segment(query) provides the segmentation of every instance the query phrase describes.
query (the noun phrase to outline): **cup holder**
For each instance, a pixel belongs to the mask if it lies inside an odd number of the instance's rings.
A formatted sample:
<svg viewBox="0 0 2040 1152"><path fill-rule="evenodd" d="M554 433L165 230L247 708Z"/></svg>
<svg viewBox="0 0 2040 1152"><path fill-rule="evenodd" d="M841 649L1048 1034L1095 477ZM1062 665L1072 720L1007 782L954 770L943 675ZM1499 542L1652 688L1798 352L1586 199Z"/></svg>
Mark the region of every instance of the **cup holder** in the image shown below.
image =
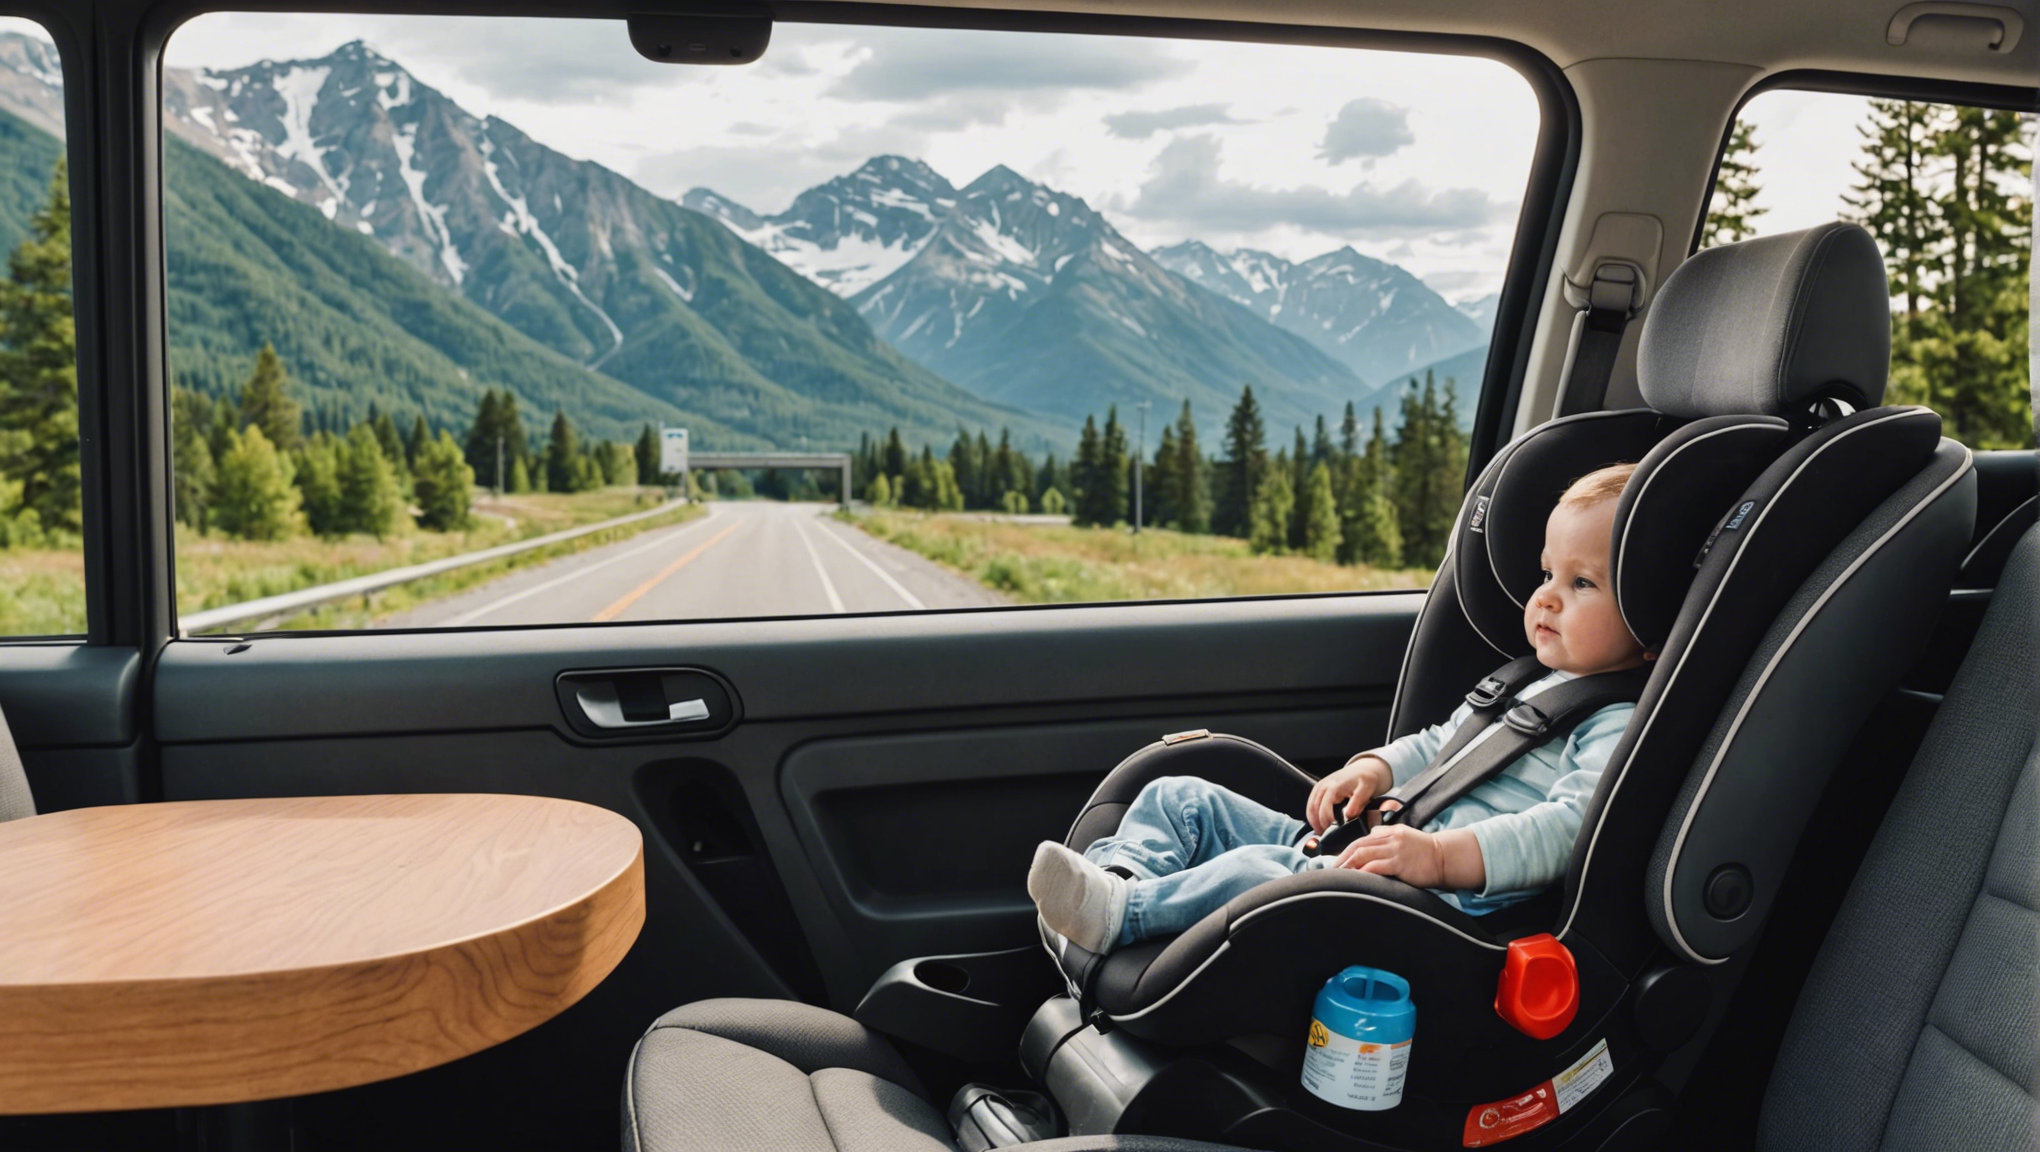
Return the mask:
<svg viewBox="0 0 2040 1152"><path fill-rule="evenodd" d="M935 959L924 959L915 964L913 972L916 979L930 988L945 993L960 994L966 991L971 983L970 973L961 966L947 961Z"/></svg>

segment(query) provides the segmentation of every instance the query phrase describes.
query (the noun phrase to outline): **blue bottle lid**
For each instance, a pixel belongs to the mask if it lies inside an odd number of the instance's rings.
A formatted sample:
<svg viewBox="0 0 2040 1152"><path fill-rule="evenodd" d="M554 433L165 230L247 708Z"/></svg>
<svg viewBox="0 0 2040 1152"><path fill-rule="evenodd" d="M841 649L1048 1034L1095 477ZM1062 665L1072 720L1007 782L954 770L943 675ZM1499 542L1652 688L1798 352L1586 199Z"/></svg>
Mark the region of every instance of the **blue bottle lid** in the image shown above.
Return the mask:
<svg viewBox="0 0 2040 1152"><path fill-rule="evenodd" d="M1329 1029L1344 1036L1370 1043L1396 1044L1413 1038L1416 1016L1408 982L1392 972L1354 964L1329 979L1315 1000L1315 1017Z"/></svg>

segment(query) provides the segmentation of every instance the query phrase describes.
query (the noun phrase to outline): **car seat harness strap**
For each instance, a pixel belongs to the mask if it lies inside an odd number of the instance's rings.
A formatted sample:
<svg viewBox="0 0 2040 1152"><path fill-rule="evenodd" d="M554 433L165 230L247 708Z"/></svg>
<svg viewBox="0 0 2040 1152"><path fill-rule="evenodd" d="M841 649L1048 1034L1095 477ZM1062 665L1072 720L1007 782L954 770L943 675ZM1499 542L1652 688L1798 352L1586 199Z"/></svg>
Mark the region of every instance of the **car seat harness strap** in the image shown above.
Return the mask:
<svg viewBox="0 0 2040 1152"><path fill-rule="evenodd" d="M1526 657L1512 662L1483 680L1467 698L1474 710L1424 770L1401 786L1366 801L1359 817L1351 817L1317 835L1306 835L1301 846L1306 855L1335 855L1366 834L1370 826L1363 814L1378 811L1380 824L1402 824L1421 829L1449 806L1538 746L1563 738L1601 708L1638 699L1648 678L1648 668L1594 674L1559 683L1526 702L1515 698L1515 693L1549 673L1531 657ZM1501 728L1474 747L1473 741L1500 719Z"/></svg>

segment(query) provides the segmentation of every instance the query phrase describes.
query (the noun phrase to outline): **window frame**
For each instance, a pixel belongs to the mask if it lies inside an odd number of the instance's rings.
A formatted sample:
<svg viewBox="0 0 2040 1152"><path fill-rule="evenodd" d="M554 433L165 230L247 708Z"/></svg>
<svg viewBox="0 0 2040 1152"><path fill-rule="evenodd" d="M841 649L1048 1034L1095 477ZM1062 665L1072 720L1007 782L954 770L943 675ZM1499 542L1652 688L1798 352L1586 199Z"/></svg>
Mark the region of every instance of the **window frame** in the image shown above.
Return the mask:
<svg viewBox="0 0 2040 1152"><path fill-rule="evenodd" d="M1215 40L1479 57L1500 62L1522 78L1538 103L1539 123L1474 412L1462 492L1504 443L1524 390L1534 323L1556 263L1560 232L1580 153L1581 113L1573 88L1556 62L1528 45L1497 37L1337 28L1233 21L787 0L769 6L775 22ZM108 189L110 201L136 200L124 207L143 243L147 279L134 290L144 296L147 327L133 352L140 389L125 417L150 456L142 473L128 484L140 498L117 509L121 533L147 562L148 579L110 591L140 604L108 632L151 649L180 636L175 603L167 349L167 261L163 238L161 71L164 45L184 22L215 11L302 11L312 6L283 3L232 5L193 0L143 11L132 56L147 77L130 91L148 94L129 110L141 154L127 157L132 170L149 182ZM499 17L616 18L619 51L629 51L620 12L594 13L567 4L517 0L488 13ZM355 11L380 15L477 15L436 4L398 7L385 3ZM421 630L437 633L584 627L575 622ZM1003 612L1075 604L931 610L950 612ZM1402 595L1391 591L1302 594L1292 596ZM307 630L280 634L300 637L361 634ZM120 158L108 149L109 170L121 171ZM1116 601L1095 606L1137 606L1145 601ZM1290 597L1229 597L1225 601ZM113 0L138 7L141 0Z"/></svg>

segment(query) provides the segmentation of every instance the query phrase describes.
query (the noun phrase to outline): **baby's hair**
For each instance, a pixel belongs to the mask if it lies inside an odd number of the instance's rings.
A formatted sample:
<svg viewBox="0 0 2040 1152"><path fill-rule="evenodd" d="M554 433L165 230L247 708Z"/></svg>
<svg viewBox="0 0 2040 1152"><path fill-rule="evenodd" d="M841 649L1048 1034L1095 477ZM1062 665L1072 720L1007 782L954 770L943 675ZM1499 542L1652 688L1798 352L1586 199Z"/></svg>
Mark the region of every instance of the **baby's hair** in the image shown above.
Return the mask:
<svg viewBox="0 0 2040 1152"><path fill-rule="evenodd" d="M1559 498L1558 507L1587 508L1619 497L1636 468L1634 463L1619 463L1596 470L1573 481Z"/></svg>

